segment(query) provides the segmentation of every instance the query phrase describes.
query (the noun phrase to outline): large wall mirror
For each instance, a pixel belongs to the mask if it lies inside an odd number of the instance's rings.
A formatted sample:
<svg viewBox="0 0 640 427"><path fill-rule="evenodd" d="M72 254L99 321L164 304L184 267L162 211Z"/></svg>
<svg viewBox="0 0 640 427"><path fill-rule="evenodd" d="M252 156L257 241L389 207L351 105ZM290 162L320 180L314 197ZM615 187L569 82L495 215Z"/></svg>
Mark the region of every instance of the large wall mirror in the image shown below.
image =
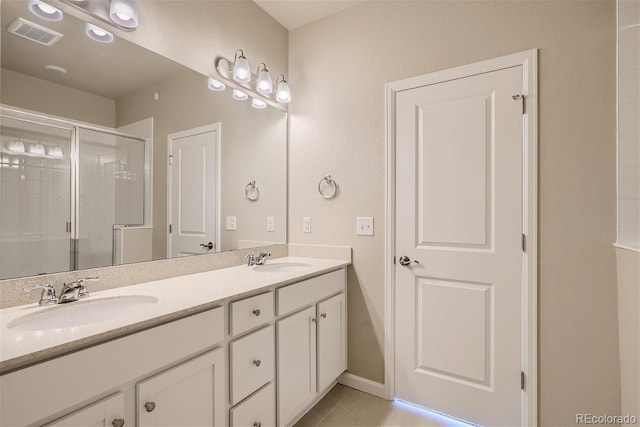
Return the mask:
<svg viewBox="0 0 640 427"><path fill-rule="evenodd" d="M207 77L118 37L111 43L99 43L85 36L85 22L67 14L62 21L46 21L29 13L27 0L4 0L0 3L2 28L1 47L0 102L2 106L0 132L0 279L248 248L286 242L286 113L273 108L253 109L250 101L233 101L230 91L216 92L207 89ZM46 41L63 35L50 46Z"/></svg>

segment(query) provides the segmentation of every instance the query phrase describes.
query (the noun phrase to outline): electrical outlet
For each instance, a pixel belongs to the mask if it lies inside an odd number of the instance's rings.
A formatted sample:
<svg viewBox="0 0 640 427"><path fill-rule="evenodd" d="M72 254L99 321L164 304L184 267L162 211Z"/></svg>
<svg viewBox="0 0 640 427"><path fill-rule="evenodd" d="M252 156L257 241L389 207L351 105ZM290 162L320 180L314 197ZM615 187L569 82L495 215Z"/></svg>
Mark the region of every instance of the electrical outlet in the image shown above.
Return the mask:
<svg viewBox="0 0 640 427"><path fill-rule="evenodd" d="M310 233L311 231L311 217L303 217L303 232L306 233Z"/></svg>
<svg viewBox="0 0 640 427"><path fill-rule="evenodd" d="M374 235L374 228L373 217L356 217L356 235L366 235L370 236Z"/></svg>
<svg viewBox="0 0 640 427"><path fill-rule="evenodd" d="M275 221L274 217L267 217L266 230L269 232L274 232L275 230Z"/></svg>
<svg viewBox="0 0 640 427"><path fill-rule="evenodd" d="M228 216L227 215L225 224L226 226L226 230L229 231L235 231L237 222L236 221L236 216Z"/></svg>

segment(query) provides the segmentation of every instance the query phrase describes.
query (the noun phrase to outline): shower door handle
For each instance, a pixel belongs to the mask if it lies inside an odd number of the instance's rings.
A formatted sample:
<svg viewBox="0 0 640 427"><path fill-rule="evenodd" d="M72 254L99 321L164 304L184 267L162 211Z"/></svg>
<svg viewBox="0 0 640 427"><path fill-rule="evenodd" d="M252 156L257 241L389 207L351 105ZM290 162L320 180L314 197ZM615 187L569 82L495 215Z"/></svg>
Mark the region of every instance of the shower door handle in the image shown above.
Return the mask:
<svg viewBox="0 0 640 427"><path fill-rule="evenodd" d="M209 250L213 249L214 245L212 242L210 242L207 244L201 243L200 245L201 247L208 248Z"/></svg>

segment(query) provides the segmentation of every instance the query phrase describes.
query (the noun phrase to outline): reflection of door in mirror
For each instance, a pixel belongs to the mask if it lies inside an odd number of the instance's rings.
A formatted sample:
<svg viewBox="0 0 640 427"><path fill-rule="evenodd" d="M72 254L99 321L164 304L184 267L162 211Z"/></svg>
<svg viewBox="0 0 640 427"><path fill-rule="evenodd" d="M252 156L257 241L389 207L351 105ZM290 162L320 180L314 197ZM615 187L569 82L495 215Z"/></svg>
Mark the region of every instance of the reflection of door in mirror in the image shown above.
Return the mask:
<svg viewBox="0 0 640 427"><path fill-rule="evenodd" d="M0 279L51 272L67 271L73 265L71 231L71 143L74 130L70 127L41 124L1 116L0 121L0 221Z"/></svg>
<svg viewBox="0 0 640 427"><path fill-rule="evenodd" d="M168 169L168 216L169 230L167 242L168 257L178 257L219 251L220 245L217 207L219 206L219 147L220 123L209 125L168 135L169 164Z"/></svg>

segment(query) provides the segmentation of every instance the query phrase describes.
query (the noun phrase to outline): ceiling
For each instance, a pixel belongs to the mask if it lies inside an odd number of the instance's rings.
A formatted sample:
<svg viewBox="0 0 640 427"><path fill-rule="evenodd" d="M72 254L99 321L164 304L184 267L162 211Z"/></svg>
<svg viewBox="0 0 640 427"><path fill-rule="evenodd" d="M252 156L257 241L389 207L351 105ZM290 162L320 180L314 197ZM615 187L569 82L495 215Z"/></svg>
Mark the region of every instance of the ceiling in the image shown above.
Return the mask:
<svg viewBox="0 0 640 427"><path fill-rule="evenodd" d="M299 27L354 6L365 0L254 0L255 3L263 9L277 21L290 31Z"/></svg>

